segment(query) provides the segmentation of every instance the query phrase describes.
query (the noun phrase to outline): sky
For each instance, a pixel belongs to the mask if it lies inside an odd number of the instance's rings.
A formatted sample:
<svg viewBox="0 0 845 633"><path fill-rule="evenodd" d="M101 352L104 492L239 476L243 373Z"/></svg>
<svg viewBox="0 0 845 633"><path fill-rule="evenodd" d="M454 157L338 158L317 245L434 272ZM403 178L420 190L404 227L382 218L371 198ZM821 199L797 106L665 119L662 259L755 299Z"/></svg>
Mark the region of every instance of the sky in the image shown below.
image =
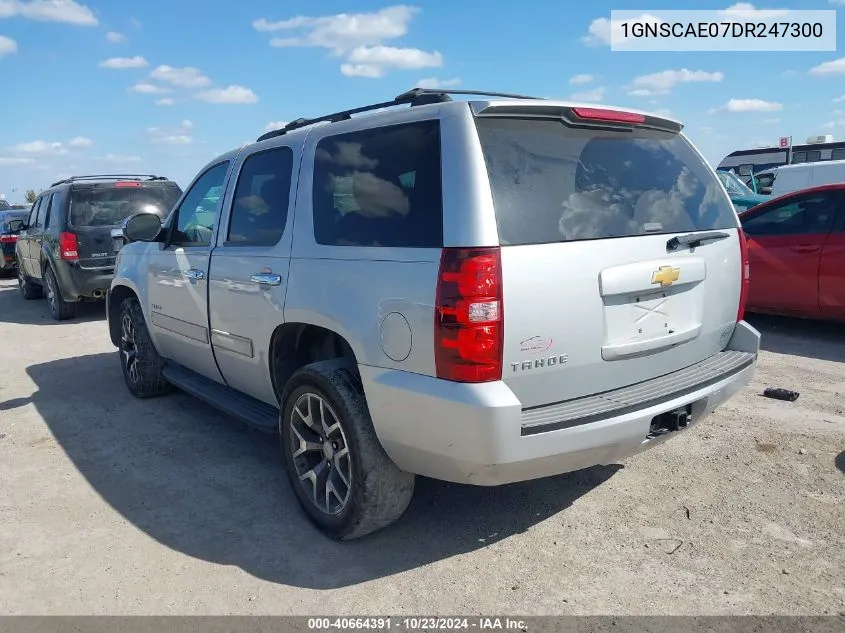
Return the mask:
<svg viewBox="0 0 845 633"><path fill-rule="evenodd" d="M677 1L630 2L537 0L471 2L467 0L423 0L406 4L361 0L239 0L235 2L187 0L0 0L0 191L9 201L22 201L27 189L42 190L59 178L88 173L150 173L166 176L186 187L200 168L219 154L255 140L263 132L288 121L389 99L414 86L459 88L508 92L624 106L665 114L684 122L686 134L714 166L732 150L775 144L782 135L801 143L811 135L830 134L845 140L845 43L835 52L618 52L609 49L610 9L675 9ZM773 0L770 5L700 0L695 9L836 9L840 42L845 41L845 0Z"/></svg>

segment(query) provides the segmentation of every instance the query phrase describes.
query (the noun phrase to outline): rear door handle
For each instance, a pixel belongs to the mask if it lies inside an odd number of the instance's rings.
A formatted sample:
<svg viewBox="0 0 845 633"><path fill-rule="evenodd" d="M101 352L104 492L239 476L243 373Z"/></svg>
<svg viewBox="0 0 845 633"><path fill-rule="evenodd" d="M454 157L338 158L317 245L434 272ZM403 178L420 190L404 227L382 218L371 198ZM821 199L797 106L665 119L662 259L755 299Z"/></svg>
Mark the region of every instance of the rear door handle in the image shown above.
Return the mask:
<svg viewBox="0 0 845 633"><path fill-rule="evenodd" d="M269 273L258 273L252 275L250 279L254 283L271 285L276 286L280 285L282 280L281 276L277 274Z"/></svg>
<svg viewBox="0 0 845 633"><path fill-rule="evenodd" d="M818 251L821 247L817 245L797 245L792 247L791 246L791 251L799 253L809 253Z"/></svg>
<svg viewBox="0 0 845 633"><path fill-rule="evenodd" d="M193 280L199 280L204 279L204 272L200 270L196 269L190 269L184 273L187 278Z"/></svg>

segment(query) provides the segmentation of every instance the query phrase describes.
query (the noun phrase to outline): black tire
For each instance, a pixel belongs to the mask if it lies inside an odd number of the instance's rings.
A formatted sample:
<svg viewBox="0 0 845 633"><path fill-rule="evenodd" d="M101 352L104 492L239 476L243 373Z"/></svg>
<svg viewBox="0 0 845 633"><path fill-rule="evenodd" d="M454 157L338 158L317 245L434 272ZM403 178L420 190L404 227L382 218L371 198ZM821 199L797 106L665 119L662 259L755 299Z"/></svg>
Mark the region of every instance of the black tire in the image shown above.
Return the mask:
<svg viewBox="0 0 845 633"><path fill-rule="evenodd" d="M63 321L74 317L76 313L76 303L65 301L55 274L49 266L44 270L44 294L51 314L56 321Z"/></svg>
<svg viewBox="0 0 845 633"><path fill-rule="evenodd" d="M377 439L356 369L350 362L343 359L334 359L310 364L298 370L287 383L281 402L280 433L284 462L292 488L305 512L316 526L327 535L338 540L348 540L361 537L387 526L399 519L406 509L413 495L415 476L399 469L390 459ZM294 443L299 441L292 429L307 424L303 416L294 413L295 406L314 396L321 398L342 431L341 445L348 449L348 462L335 461L344 447L330 441L322 443L323 452L315 451L294 458ZM346 471L351 477L342 508L330 513L328 500L324 511L311 497L316 497L317 484L313 483L313 495L300 478L299 470L307 469L309 458L317 462L310 472L315 472L321 464L333 464L325 467L327 482L330 478L343 489L343 480L338 473ZM327 442L338 452L330 457L325 456ZM330 438L329 434L322 434L321 439Z"/></svg>
<svg viewBox="0 0 845 633"><path fill-rule="evenodd" d="M148 398L165 394L172 390L172 385L163 377L164 361L158 354L148 331L140 304L135 297L124 299L120 308L120 337L119 354L123 375L128 389L136 398Z"/></svg>
<svg viewBox="0 0 845 633"><path fill-rule="evenodd" d="M17 273L19 288L22 297L26 300L31 300L38 299L43 297L43 288L33 282L24 274L23 270L19 266Z"/></svg>

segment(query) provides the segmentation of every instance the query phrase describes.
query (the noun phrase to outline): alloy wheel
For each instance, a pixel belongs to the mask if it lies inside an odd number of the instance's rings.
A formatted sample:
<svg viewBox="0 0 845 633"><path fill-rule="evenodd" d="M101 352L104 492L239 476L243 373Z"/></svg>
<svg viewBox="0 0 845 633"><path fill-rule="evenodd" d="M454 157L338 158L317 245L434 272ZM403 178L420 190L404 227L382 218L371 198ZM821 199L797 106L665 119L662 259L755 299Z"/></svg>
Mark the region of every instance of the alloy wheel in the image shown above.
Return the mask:
<svg viewBox="0 0 845 633"><path fill-rule="evenodd" d="M48 304L50 309L53 314L57 314L57 298L53 280L52 274L48 273L46 276L46 280L47 292L46 292Z"/></svg>
<svg viewBox="0 0 845 633"><path fill-rule="evenodd" d="M138 380L137 355L137 350L135 340L135 331L134 324L129 314L124 314L122 318L121 327L121 344L120 348L126 373L130 380L134 385Z"/></svg>
<svg viewBox="0 0 845 633"><path fill-rule="evenodd" d="M316 508L327 515L338 515L346 508L351 497L353 481L352 463L347 439L338 417L328 402L315 393L305 393L298 398L292 410L289 427L291 456L299 482L307 496Z"/></svg>

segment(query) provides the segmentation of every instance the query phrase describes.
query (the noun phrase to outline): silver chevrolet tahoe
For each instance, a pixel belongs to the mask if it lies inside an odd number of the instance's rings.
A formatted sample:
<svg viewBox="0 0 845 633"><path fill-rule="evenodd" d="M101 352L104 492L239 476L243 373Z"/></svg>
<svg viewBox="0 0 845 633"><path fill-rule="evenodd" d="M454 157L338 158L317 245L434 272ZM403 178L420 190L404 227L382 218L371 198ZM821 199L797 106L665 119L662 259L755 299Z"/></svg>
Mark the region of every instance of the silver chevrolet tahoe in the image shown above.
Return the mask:
<svg viewBox="0 0 845 633"><path fill-rule="evenodd" d="M459 92L415 89L389 101L290 124L207 164L167 216L140 214L128 218L107 303L109 328L130 392L140 398L162 394L175 386L258 428L279 433L291 486L308 516L325 533L340 540L359 537L397 521L410 502L416 474L465 484L496 485L548 476L620 460L694 426L748 383L755 369L760 337L742 318L750 275L745 241L730 200L713 171L672 120L646 113L494 93L470 93L483 100L453 100Z"/></svg>

